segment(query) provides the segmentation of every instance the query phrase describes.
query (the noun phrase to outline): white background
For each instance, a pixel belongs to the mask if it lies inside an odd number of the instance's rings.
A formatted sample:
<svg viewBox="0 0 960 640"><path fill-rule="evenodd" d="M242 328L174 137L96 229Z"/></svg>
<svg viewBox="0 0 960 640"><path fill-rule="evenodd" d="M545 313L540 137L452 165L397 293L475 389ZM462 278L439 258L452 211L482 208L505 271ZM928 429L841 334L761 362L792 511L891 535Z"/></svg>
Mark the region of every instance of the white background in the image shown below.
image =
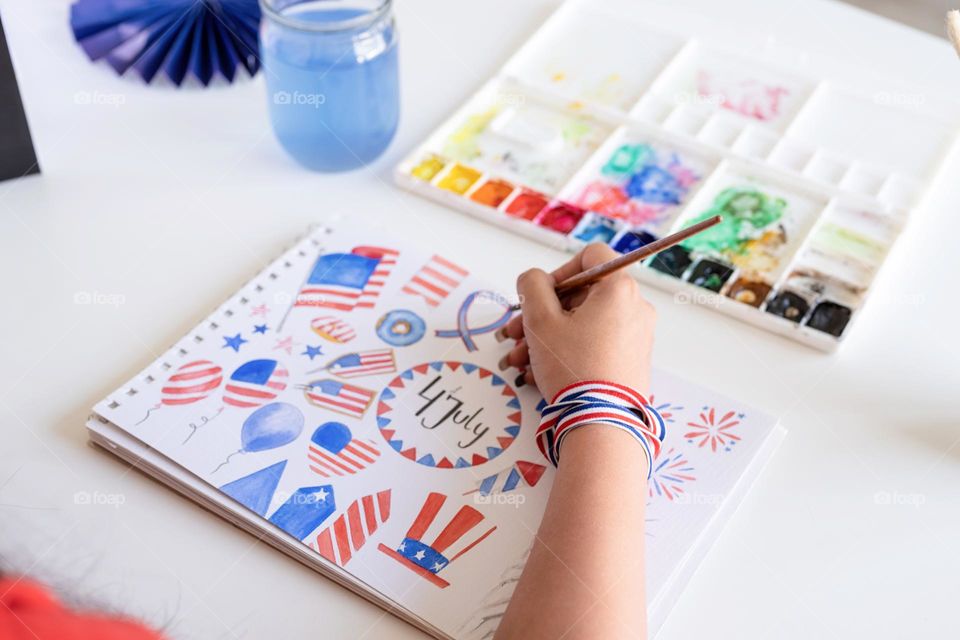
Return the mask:
<svg viewBox="0 0 960 640"><path fill-rule="evenodd" d="M143 367L303 232L307 224L332 213L425 238L472 265L489 265L487 277L505 289L526 266L555 266L563 256L398 190L389 181L392 166L503 63L554 7L549 0L405 0L399 4L404 115L397 139L382 159L363 171L337 176L313 175L290 162L271 137L261 78L206 90L148 87L88 62L71 39L63 0L0 0L3 17L44 174L0 185L0 552L8 563L62 586L87 602L145 617L175 638L419 637L412 629L85 444L84 420L90 406ZM854 330L838 354L824 355L707 310L675 305L667 294L649 292L660 312L655 364L781 416L789 436L692 581L662 632L661 638L939 637L957 634L956 603L960 593L960 425L955 240L960 234L960 185L948 176L908 227ZM864 66L864 74L886 74L960 97L960 63L945 42L839 4L818 0L730 0L722 4L745 32L777 33L784 44ZM77 491L110 495L120 506L74 504ZM104 294L123 304L75 305L76 293ZM716 9L712 0L670 2L697 10ZM959 170L956 155L947 176Z"/></svg>

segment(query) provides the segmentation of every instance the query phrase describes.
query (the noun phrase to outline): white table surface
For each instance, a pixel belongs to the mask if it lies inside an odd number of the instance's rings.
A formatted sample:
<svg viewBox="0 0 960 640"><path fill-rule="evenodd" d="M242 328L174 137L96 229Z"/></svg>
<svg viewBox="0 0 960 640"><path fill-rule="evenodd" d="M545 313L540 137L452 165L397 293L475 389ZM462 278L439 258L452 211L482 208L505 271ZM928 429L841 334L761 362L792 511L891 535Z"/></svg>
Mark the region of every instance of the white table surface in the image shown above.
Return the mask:
<svg viewBox="0 0 960 640"><path fill-rule="evenodd" d="M504 62L553 8L552 0L405 0L398 5L402 42L403 119L397 140L380 160L365 170L338 176L314 175L292 164L272 139L261 78L203 91L146 86L89 63L69 35L66 0L0 0L3 17L43 170L41 176L0 185L0 555L15 567L54 581L87 601L144 617L176 638L415 638L421 634L86 444L83 422L90 406L143 367L299 235L309 223L333 212L395 229L397 234L423 234L472 263L489 265L489 276L504 287L527 265L555 265L563 256L392 187L391 167ZM660 311L655 363L781 416L790 434L685 591L660 638L850 638L956 637L960 582L960 420L955 249L948 240L960 236L960 184L947 178L908 228L852 334L838 354L824 355L704 309L674 306L668 294L649 292ZM731 0L723 3L745 30L779 32L786 43L959 95L960 65L944 41L827 0ZM76 505L76 491L112 495L121 505ZM75 304L77 292L105 294L118 304ZM716 0L672 1L695 10Z"/></svg>

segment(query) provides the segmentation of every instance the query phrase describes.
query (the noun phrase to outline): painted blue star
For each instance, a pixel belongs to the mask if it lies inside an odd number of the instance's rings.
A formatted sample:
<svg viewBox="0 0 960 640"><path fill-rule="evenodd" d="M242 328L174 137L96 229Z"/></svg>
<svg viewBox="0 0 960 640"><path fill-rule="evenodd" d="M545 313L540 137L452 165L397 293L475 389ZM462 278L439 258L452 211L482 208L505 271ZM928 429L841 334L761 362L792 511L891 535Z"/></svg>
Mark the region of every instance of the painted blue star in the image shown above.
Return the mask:
<svg viewBox="0 0 960 640"><path fill-rule="evenodd" d="M241 345L249 341L242 338L242 336L239 332L235 337L231 337L223 336L225 343L222 348L232 348L235 352L239 352Z"/></svg>
<svg viewBox="0 0 960 640"><path fill-rule="evenodd" d="M255 325L254 328L254 333L257 334L264 334L266 333L268 329L267 325L263 324L261 325Z"/></svg>
<svg viewBox="0 0 960 640"><path fill-rule="evenodd" d="M305 351L300 355L306 355L310 358L311 362L314 358L314 357L318 355L322 355L322 351L320 346L315 347L307 345Z"/></svg>

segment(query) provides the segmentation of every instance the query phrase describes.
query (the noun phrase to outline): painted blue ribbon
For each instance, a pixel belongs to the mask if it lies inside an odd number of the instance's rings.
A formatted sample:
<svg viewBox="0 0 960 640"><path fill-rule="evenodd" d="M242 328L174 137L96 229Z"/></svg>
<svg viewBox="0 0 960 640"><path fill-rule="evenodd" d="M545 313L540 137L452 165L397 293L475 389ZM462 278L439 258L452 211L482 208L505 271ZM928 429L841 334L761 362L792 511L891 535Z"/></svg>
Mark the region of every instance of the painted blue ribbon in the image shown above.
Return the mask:
<svg viewBox="0 0 960 640"><path fill-rule="evenodd" d="M472 338L472 336L493 332L501 327L509 321L514 312L510 304L506 302L501 295L491 291L480 290L472 293L466 297L461 305L457 315L457 328L448 330L435 330L435 336L446 338L461 338L468 352L478 351L478 347ZM469 327L468 318L469 309L479 297L485 297L502 304L505 310L501 317L491 323L478 327Z"/></svg>

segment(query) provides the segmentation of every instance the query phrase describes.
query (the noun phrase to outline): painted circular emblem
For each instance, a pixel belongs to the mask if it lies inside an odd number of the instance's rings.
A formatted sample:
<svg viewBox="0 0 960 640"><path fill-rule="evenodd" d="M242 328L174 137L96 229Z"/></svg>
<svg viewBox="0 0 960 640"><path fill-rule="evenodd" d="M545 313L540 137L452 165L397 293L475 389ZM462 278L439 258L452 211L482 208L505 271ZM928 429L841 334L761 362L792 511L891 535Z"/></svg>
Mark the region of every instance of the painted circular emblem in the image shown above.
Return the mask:
<svg viewBox="0 0 960 640"><path fill-rule="evenodd" d="M402 309L397 309L387 313L378 320L376 327L376 333L383 341L392 346L399 347L410 346L423 338L426 330L426 325L424 320L414 312Z"/></svg>
<svg viewBox="0 0 960 640"><path fill-rule="evenodd" d="M380 432L391 448L407 458L425 466L440 468L465 468L480 465L500 455L516 439L521 427L521 405L515 391L504 379L487 369L468 363L449 361L435 361L421 364L402 372L381 391L377 412L377 421Z"/></svg>

